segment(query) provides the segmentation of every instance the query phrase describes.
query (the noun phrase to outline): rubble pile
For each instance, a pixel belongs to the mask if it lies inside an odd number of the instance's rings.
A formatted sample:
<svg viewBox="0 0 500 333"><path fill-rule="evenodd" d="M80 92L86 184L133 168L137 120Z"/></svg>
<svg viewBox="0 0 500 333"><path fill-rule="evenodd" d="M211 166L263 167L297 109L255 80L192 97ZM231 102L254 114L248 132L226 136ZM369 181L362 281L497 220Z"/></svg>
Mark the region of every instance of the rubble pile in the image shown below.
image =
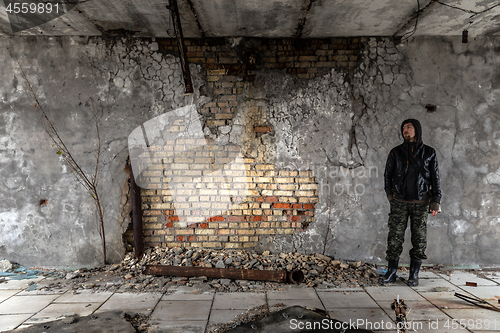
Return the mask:
<svg viewBox="0 0 500 333"><path fill-rule="evenodd" d="M128 253L120 263L102 266L90 269L82 268L74 271L56 270L37 271L49 278L32 286L35 290L46 291L62 289L69 287L74 290L80 290L87 289L95 291L146 292L166 292L179 286L195 287L203 291L212 290L223 292L255 292L269 290L281 290L285 287L283 283L274 282L222 279L202 277L179 277L146 275L144 271L145 265L164 265L269 270L303 271L304 277L303 285L327 289L378 285L378 276L375 265L359 261L353 262L336 260L321 254L306 255L298 253L277 253L235 250L194 249L168 248L157 247L147 249L140 260L136 259L133 253Z"/></svg>
<svg viewBox="0 0 500 333"><path fill-rule="evenodd" d="M244 269L302 271L304 275L304 283L310 286L323 286L327 288L353 287L377 285L379 276L376 272L376 266L370 263L356 262L345 262L328 257L321 254L306 255L298 253L283 253L271 254L268 250L260 254L254 251L168 248L158 247L147 249L140 261L134 258L132 254L128 254L116 269L127 273L125 277L130 280L141 279L142 272L145 265L166 265ZM204 281L213 288L219 291L253 291L261 286L272 287L280 283L246 281L242 280L216 279L197 277L186 278L178 277L172 277L169 282L190 286ZM146 282L150 282L156 277L149 277ZM169 279L167 276L162 279Z"/></svg>

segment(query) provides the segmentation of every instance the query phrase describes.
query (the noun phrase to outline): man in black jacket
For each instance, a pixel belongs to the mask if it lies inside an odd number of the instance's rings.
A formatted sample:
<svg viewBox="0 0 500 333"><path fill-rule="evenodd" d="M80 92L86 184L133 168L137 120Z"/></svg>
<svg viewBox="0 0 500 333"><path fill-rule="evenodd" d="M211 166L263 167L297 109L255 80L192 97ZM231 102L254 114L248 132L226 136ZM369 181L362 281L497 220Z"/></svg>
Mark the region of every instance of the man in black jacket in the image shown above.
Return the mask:
<svg viewBox="0 0 500 333"><path fill-rule="evenodd" d="M434 149L422 143L422 132L420 122L415 119L406 119L401 126L401 131L405 142L392 149L387 160L384 176L385 184L385 191L390 204L388 244L386 255L388 262L388 269L386 274L378 280L382 283L394 282L399 261L399 257L403 249L404 236L408 221L410 219L412 249L410 251L410 272L408 280L408 286L418 286L418 274L422 261L427 258L425 254L426 246L427 216L430 212L434 217L440 209L441 193L437 157Z"/></svg>

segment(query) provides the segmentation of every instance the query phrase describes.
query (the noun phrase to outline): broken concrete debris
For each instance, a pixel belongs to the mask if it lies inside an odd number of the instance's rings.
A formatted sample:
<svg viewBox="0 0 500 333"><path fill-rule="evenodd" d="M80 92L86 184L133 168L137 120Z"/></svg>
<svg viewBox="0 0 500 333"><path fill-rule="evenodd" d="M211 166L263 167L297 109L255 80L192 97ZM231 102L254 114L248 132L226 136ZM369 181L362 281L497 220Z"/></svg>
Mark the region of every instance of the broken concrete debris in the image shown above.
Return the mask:
<svg viewBox="0 0 500 333"><path fill-rule="evenodd" d="M242 280L227 278L212 278L205 276L190 277L156 276L145 274L146 265L169 265L189 267L222 267L232 269L246 269L270 271L287 270L301 271L304 275L303 285L312 286L326 289L378 285L378 276L375 265L362 262L346 262L337 260L318 254L307 255L298 253L271 253L267 251L260 254L255 251L232 250L196 249L168 248L157 247L146 249L141 260L137 260L132 252L127 254L120 263L103 266L91 269L81 268L75 271L53 270L40 271L40 275L49 277L38 284L37 290L55 290L69 287L76 292L80 290L89 289L94 291L161 292L180 286L190 286L205 290L211 289L220 292L252 292L268 290L280 290L286 286L278 282L256 281Z"/></svg>
<svg viewBox="0 0 500 333"><path fill-rule="evenodd" d="M12 263L8 260L4 259L5 260L0 260L0 272L7 272L13 269L13 267Z"/></svg>

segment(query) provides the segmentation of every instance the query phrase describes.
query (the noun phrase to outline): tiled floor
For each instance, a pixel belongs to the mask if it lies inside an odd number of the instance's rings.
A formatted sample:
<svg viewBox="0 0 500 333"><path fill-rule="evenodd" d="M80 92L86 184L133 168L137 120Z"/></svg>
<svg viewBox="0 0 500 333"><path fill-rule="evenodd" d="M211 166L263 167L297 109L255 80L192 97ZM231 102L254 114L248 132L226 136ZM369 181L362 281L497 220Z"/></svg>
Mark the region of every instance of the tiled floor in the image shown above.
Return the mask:
<svg viewBox="0 0 500 333"><path fill-rule="evenodd" d="M410 331L423 333L466 332L481 333L500 332L500 312L477 307L454 296L455 292L467 295L475 295L498 307L500 296L500 278L497 272L489 272L485 273L486 278L480 278L469 272L455 270L451 276L427 272L421 273L420 285L411 289L400 280L391 285L362 288L341 289L311 288L303 286L287 286L285 291L217 293L184 287L165 293L96 293L86 290L76 293L69 290L42 292L28 289L30 281L21 281L10 280L0 284L0 331L10 330L37 323L43 323L75 314L84 316L105 311L118 309L128 312L151 315L150 322L150 331L197 333L208 331L216 324L229 322L248 309L267 304L271 310L281 306L301 305L305 307L326 310L330 317L362 328L389 333L396 332L395 317L391 304L395 298L404 299L408 307L407 317L410 323ZM466 282L477 282L477 287L465 286ZM36 282L43 286L44 279L38 278Z"/></svg>

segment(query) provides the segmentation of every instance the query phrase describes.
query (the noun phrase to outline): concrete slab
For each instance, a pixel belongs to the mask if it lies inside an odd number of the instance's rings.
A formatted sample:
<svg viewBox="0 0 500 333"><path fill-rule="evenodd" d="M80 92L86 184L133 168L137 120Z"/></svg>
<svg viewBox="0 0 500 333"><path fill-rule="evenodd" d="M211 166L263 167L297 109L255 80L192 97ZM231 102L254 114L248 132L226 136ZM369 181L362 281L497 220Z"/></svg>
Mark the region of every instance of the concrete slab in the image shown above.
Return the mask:
<svg viewBox="0 0 500 333"><path fill-rule="evenodd" d="M0 314L33 314L38 312L47 306L55 300L60 295L36 295L34 296L13 296L0 304Z"/></svg>
<svg viewBox="0 0 500 333"><path fill-rule="evenodd" d="M17 296L23 296L42 295L61 295L65 293L69 290L69 288L66 288L62 289L42 290L34 289L36 290L31 290L27 289L20 292Z"/></svg>
<svg viewBox="0 0 500 333"><path fill-rule="evenodd" d="M414 330L409 332L428 333L466 333L470 332L466 329L451 329L445 327L445 321L432 321L428 322L412 322L410 328ZM383 332L386 333L388 332Z"/></svg>
<svg viewBox="0 0 500 333"><path fill-rule="evenodd" d="M466 286L466 282L476 282L478 286L493 286L498 285L496 282L478 277L478 276L472 273L463 271L454 271L451 276L444 274L439 274L442 278L454 284L459 287Z"/></svg>
<svg viewBox="0 0 500 333"><path fill-rule="evenodd" d="M345 291L352 292L359 291L363 291L365 290L361 287L344 287L329 285L322 284L314 288L319 291Z"/></svg>
<svg viewBox="0 0 500 333"><path fill-rule="evenodd" d="M207 321L210 313L210 307L213 301L160 301L154 311L151 317L152 321L160 322L171 321L187 321L191 320L195 321L199 320L203 320Z"/></svg>
<svg viewBox="0 0 500 333"><path fill-rule="evenodd" d="M160 300L171 300L169 301L178 300L213 300L215 293L214 291L206 291L204 292L200 290L195 288L185 287L181 287L177 289L177 290L170 294L164 294Z"/></svg>
<svg viewBox="0 0 500 333"><path fill-rule="evenodd" d="M277 308L282 308L284 305L285 307L300 306L306 308L318 309L325 310L325 309L321 301L320 301L318 297L317 299L306 299L298 300L300 299L290 300L268 300L268 304L271 311Z"/></svg>
<svg viewBox="0 0 500 333"><path fill-rule="evenodd" d="M14 329L21 325L22 323L32 316L32 314L20 314L18 315L0 315L0 332L1 332Z"/></svg>
<svg viewBox="0 0 500 333"><path fill-rule="evenodd" d="M245 312L245 310L212 310L210 313L209 322L209 326L212 325L220 324L224 323L228 323L234 320L236 316L237 316Z"/></svg>
<svg viewBox="0 0 500 333"><path fill-rule="evenodd" d="M137 331L134 328L126 319L123 312L119 311L109 311L96 315L81 317L77 316L70 318L66 318L48 323L42 323L32 324L28 327L24 328L24 323L22 333L58 332L56 333L78 333L82 332L89 333L115 332L126 333L133 333Z"/></svg>
<svg viewBox="0 0 500 333"><path fill-rule="evenodd" d="M150 319L150 326L148 329L148 333L204 333L206 326L206 321L191 321L179 322L175 321L167 322L155 322Z"/></svg>
<svg viewBox="0 0 500 333"><path fill-rule="evenodd" d="M454 296L454 292L424 292L420 294L430 302L436 306L443 309L462 309L473 308L474 306ZM465 294L469 295L466 292Z"/></svg>
<svg viewBox="0 0 500 333"><path fill-rule="evenodd" d="M422 300L420 301L426 300L411 288L407 286L391 286L387 285L382 287L367 287L366 290L370 295L374 299L378 302L381 301L392 301L399 296L399 298L406 300L404 301L413 300Z"/></svg>
<svg viewBox="0 0 500 333"><path fill-rule="evenodd" d="M498 307L500 305L498 302L500 299L500 286L482 286L474 287L466 286L460 288L464 290L471 294L489 302L490 303Z"/></svg>
<svg viewBox="0 0 500 333"><path fill-rule="evenodd" d="M342 308L371 308L378 307L376 303L367 293L363 292L323 292L318 291L318 295L327 310Z"/></svg>
<svg viewBox="0 0 500 333"><path fill-rule="evenodd" d="M334 319L357 326L359 323L360 327L358 328L367 328L362 326L367 326L369 322L373 323L377 322L380 323L384 322L385 323L392 322L392 320L382 309L378 307L357 308L353 308L333 309L328 311L329 317Z"/></svg>
<svg viewBox="0 0 500 333"><path fill-rule="evenodd" d="M163 294L153 293L114 293L95 313L112 310L121 310L127 313L140 313L147 314L151 313L157 304Z"/></svg>
<svg viewBox="0 0 500 333"><path fill-rule="evenodd" d="M437 278L435 279L419 279L419 285L415 287L410 287L414 290L418 292L442 292L444 291L449 292L453 292L461 290L456 286L448 281L441 278Z"/></svg>
<svg viewBox="0 0 500 333"><path fill-rule="evenodd" d="M313 288L304 288L290 287L285 291L267 291L267 300L289 300L310 299L318 299L318 296Z"/></svg>
<svg viewBox="0 0 500 333"><path fill-rule="evenodd" d="M48 306L25 322L27 324L34 324L48 322L57 320L66 317L70 317L74 315L85 316L89 316L103 303L99 302L97 303L63 303L57 304L53 303Z"/></svg>
<svg viewBox="0 0 500 333"><path fill-rule="evenodd" d="M408 320L417 321L423 321L434 320L438 319L441 320L449 318L442 310L431 303L427 301L413 301L405 301L405 303L408 307L407 312L407 316ZM395 318L395 313L391 306L392 302L388 302L379 304L383 310L394 318Z"/></svg>
<svg viewBox="0 0 500 333"><path fill-rule="evenodd" d="M55 302L58 303L102 303L109 299L113 294L109 292L93 292L90 290L83 290L77 292L69 291L59 297Z"/></svg>
<svg viewBox="0 0 500 333"><path fill-rule="evenodd" d="M500 330L500 312L479 308L475 308L473 309L443 309L444 312L454 319L455 319L454 323L461 324L471 330L483 330L499 332Z"/></svg>
<svg viewBox="0 0 500 333"><path fill-rule="evenodd" d="M62 294L63 294L70 289L69 285L60 284L60 280L53 278L45 278L31 285L17 296L38 295Z"/></svg>
<svg viewBox="0 0 500 333"><path fill-rule="evenodd" d="M419 274L419 278L422 279L432 279L441 278L441 277L433 272L429 271L420 271ZM409 275L409 270L408 268L405 272L398 271L397 275L402 278L407 279Z"/></svg>
<svg viewBox="0 0 500 333"><path fill-rule="evenodd" d="M15 289L19 290L20 289L24 289L28 288L31 283L37 283L45 278L43 277L37 277L32 279L16 280L7 280L6 282L0 283L0 290L11 289Z"/></svg>
<svg viewBox="0 0 500 333"><path fill-rule="evenodd" d="M23 291L21 290L11 289L7 290L7 289L5 290L0 290L0 303L13 296Z"/></svg>
<svg viewBox="0 0 500 333"><path fill-rule="evenodd" d="M237 292L233 293L216 293L214 301L211 309L242 309L244 310L263 305L266 303L266 293L254 293Z"/></svg>

